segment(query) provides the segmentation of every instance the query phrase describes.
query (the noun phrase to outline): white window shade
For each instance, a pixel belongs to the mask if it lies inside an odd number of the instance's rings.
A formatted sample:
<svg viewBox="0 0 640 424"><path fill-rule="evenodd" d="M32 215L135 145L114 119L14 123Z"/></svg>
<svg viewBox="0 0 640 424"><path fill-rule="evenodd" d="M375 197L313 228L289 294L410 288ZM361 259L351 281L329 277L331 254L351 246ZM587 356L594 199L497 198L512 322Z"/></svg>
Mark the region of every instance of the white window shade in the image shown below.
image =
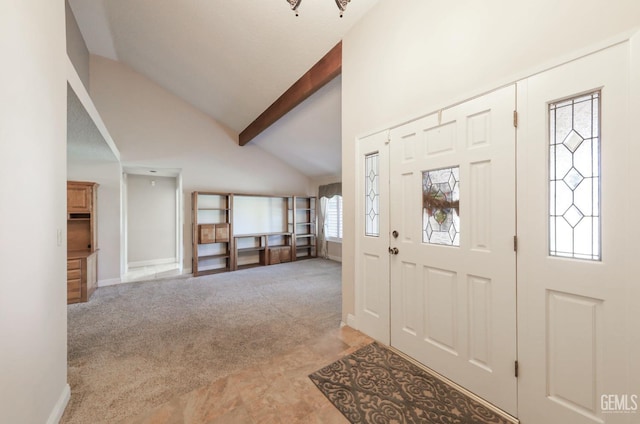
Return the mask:
<svg viewBox="0 0 640 424"><path fill-rule="evenodd" d="M328 239L342 239L342 196L334 196L329 198L327 204L327 208L325 220L325 234Z"/></svg>

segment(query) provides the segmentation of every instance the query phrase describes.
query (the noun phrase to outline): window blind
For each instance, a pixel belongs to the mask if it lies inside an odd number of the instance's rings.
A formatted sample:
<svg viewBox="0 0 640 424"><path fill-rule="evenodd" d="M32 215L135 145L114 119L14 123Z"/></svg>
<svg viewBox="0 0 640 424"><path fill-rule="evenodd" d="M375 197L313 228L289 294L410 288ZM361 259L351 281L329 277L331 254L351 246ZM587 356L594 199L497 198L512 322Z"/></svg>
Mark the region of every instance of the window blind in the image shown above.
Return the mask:
<svg viewBox="0 0 640 424"><path fill-rule="evenodd" d="M326 216L325 221L325 233L328 238L342 239L342 196L334 196L328 199Z"/></svg>

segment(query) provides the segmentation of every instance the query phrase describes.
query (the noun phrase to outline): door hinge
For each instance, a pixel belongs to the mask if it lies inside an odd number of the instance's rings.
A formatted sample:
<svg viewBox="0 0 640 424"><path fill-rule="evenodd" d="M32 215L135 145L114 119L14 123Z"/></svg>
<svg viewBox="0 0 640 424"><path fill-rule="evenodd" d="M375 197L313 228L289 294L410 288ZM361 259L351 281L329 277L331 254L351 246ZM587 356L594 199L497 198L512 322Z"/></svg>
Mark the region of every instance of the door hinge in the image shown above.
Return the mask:
<svg viewBox="0 0 640 424"><path fill-rule="evenodd" d="M514 110L513 113L513 125L516 129L518 126L518 115L517 111Z"/></svg>
<svg viewBox="0 0 640 424"><path fill-rule="evenodd" d="M518 378L519 372L519 364L517 360L514 363L514 365L515 377Z"/></svg>
<svg viewBox="0 0 640 424"><path fill-rule="evenodd" d="M514 252L517 252L518 248L518 240L516 235L514 235L513 238L513 246Z"/></svg>

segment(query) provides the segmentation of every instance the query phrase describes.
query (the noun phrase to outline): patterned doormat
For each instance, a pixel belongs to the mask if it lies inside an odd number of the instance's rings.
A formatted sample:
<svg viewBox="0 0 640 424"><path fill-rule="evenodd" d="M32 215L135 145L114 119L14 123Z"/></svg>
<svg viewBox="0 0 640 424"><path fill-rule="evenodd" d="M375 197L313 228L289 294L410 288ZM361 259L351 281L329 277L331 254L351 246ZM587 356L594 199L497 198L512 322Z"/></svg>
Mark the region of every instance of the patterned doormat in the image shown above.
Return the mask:
<svg viewBox="0 0 640 424"><path fill-rule="evenodd" d="M511 424L511 422L447 384L389 350L374 342L308 376L320 390L351 423L381 423L486 424Z"/></svg>

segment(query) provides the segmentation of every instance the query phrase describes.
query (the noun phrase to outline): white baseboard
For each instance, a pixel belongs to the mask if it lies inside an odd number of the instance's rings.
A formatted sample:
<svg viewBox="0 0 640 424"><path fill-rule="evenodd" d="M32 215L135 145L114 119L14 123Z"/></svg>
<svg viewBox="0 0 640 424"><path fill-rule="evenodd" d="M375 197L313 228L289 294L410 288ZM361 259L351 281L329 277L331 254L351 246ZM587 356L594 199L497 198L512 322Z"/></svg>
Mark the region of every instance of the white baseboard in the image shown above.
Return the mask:
<svg viewBox="0 0 640 424"><path fill-rule="evenodd" d="M328 259L331 260L342 263L342 258L343 257L339 256L328 255Z"/></svg>
<svg viewBox="0 0 640 424"><path fill-rule="evenodd" d="M356 317L352 314L348 314L347 317L347 325L352 328L357 330L357 322Z"/></svg>
<svg viewBox="0 0 640 424"><path fill-rule="evenodd" d="M47 418L46 424L57 424L59 423L66 408L70 399L71 393L69 384L65 384L65 385L59 398L50 414L48 420Z"/></svg>
<svg viewBox="0 0 640 424"><path fill-rule="evenodd" d="M115 278L111 279L100 280L97 282L97 286L100 287L104 287L116 285L121 284L122 282L120 278Z"/></svg>
<svg viewBox="0 0 640 424"><path fill-rule="evenodd" d="M138 261L130 262L126 265L128 269L140 267L149 266L161 265L166 264L177 263L177 258L174 257L170 258L165 258L142 261Z"/></svg>

